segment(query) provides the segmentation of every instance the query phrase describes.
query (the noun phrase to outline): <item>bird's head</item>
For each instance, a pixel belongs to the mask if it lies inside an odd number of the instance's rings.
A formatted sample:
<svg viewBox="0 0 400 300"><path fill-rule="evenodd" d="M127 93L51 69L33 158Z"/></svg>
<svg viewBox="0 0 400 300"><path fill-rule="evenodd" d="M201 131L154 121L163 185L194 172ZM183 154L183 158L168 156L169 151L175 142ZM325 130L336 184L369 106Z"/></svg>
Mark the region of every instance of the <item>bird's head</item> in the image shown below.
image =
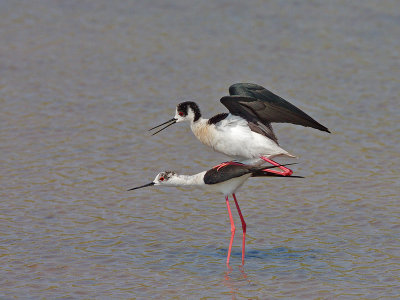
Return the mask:
<svg viewBox="0 0 400 300"><path fill-rule="evenodd" d="M165 125L167 125L154 133L152 134L154 135L174 124L180 122L184 122L186 121L191 122L195 122L200 119L201 115L200 110L198 106L195 102L190 101L186 101L181 103L177 105L174 118L171 119L165 122L150 129L151 130L155 129L161 126Z"/></svg>
<svg viewBox="0 0 400 300"><path fill-rule="evenodd" d="M173 182L173 180L177 175L178 174L173 171L164 171L157 174L157 175L153 182L156 184L154 185L171 185Z"/></svg>
<svg viewBox="0 0 400 300"><path fill-rule="evenodd" d="M137 187L129 189L128 191L146 187L157 185L172 186L174 186L174 179L178 176L177 173L176 173L172 171L164 171L157 174L157 175L153 181L147 184Z"/></svg>
<svg viewBox="0 0 400 300"><path fill-rule="evenodd" d="M177 105L176 110L175 116L176 122L182 122L187 121L192 122L196 122L201 116L200 110L198 106L195 102L187 101L181 103Z"/></svg>

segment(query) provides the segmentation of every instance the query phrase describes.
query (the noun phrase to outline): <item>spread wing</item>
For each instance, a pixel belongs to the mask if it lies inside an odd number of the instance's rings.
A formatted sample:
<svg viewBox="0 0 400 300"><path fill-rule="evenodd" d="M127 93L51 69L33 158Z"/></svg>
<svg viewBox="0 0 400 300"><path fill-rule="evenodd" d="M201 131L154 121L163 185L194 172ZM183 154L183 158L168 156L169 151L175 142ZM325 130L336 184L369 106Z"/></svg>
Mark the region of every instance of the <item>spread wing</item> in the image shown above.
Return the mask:
<svg viewBox="0 0 400 300"><path fill-rule="evenodd" d="M253 123L256 120L272 130L270 123L274 122L279 123L290 123L307 127L311 127L323 131L330 132L327 128L316 121L306 113L282 98L261 86L250 83L237 83L229 87L229 92L231 96L225 96L220 100L223 105L227 107L231 114L240 116Z"/></svg>
<svg viewBox="0 0 400 300"><path fill-rule="evenodd" d="M238 96L226 96L220 99L222 104L226 106L232 115L240 116L245 119L248 123L248 125L252 131L260 134L265 136L270 139L278 143L277 137L275 135L269 120L264 120L258 116L257 112L254 110L254 106L259 102L257 99L248 97ZM247 104L250 102L254 103L253 107Z"/></svg>

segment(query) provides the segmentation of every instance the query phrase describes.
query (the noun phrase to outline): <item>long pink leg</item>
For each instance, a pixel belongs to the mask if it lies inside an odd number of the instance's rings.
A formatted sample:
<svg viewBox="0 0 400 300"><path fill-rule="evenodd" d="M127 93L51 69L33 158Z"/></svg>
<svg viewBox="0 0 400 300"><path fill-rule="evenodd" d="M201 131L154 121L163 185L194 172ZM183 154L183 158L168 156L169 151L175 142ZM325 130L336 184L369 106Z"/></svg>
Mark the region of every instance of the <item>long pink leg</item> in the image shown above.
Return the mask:
<svg viewBox="0 0 400 300"><path fill-rule="evenodd" d="M293 171L283 166L282 166L278 163L274 161L263 156L260 157L260 158L269 163L275 166L278 166L282 171L273 170L266 168L268 169L262 170L271 173L277 174L285 176L289 176L293 174Z"/></svg>
<svg viewBox="0 0 400 300"><path fill-rule="evenodd" d="M217 171L223 167L227 166L228 165L243 165L242 163L232 162L234 161L230 161L228 162L224 162L217 165L213 167L213 169L217 168Z"/></svg>
<svg viewBox="0 0 400 300"><path fill-rule="evenodd" d="M231 211L229 201L228 196L226 196L226 201L229 217L231 225L231 236L230 243L228 251L227 259L227 263L226 263L229 269L229 261L231 253L232 246L235 233L235 227Z"/></svg>
<svg viewBox="0 0 400 300"><path fill-rule="evenodd" d="M242 245L242 265L244 265L245 251L245 242L246 228L246 224L242 215L238 202L234 193L232 194L235 202L236 207L238 211L242 225L243 234Z"/></svg>

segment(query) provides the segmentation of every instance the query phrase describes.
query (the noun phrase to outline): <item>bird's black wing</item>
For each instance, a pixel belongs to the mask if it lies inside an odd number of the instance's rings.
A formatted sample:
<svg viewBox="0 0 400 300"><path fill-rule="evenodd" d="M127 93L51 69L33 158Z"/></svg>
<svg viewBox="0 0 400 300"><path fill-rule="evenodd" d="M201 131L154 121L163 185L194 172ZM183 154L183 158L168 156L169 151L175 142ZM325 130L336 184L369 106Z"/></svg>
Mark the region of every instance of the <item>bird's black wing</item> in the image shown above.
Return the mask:
<svg viewBox="0 0 400 300"><path fill-rule="evenodd" d="M330 132L327 128L316 121L306 113L282 98L261 86L250 83L237 83L229 87L229 92L231 96L225 96L220 100L223 105L227 107L232 114L240 116L248 120L256 118L266 126L270 128L270 123L274 122L279 123L290 123L314 128L323 131Z"/></svg>
<svg viewBox="0 0 400 300"><path fill-rule="evenodd" d="M266 176L275 177L283 177L304 178L300 176L286 176L278 174L271 173L267 171L264 171L267 167L257 167L243 164L239 163L231 164L221 167L215 167L207 171L204 176L204 183L209 185L214 184L220 183L228 180L248 174L252 174L251 177L268 177ZM267 168L274 168L277 166L271 166Z"/></svg>
<svg viewBox="0 0 400 300"><path fill-rule="evenodd" d="M231 114L242 117L247 121L249 126L251 130L255 132L265 136L278 143L277 137L275 135L271 125L270 121L261 119L257 113L254 109L254 105L263 105L263 103L254 98L247 97L243 96L225 96L220 100L222 104L226 106ZM248 105L251 101L253 105Z"/></svg>
<svg viewBox="0 0 400 300"><path fill-rule="evenodd" d="M205 184L215 184L223 182L233 178L240 177L247 174L252 173L253 169L253 167L247 165L241 164L233 164L231 165L227 165L220 168L216 167L213 168L207 171L204 176L204 180Z"/></svg>

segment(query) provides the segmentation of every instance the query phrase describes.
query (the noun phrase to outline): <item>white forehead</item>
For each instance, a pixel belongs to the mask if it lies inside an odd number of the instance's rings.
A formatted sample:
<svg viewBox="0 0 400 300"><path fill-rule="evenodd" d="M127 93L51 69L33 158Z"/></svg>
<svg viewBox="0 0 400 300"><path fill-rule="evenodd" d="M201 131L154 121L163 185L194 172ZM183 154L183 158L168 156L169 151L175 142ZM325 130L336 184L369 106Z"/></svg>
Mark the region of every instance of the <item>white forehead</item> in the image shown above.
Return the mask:
<svg viewBox="0 0 400 300"><path fill-rule="evenodd" d="M164 172L160 172L156 177L156 179L158 179L162 177L166 180L167 180L175 176L176 174L175 172L171 171L162 171Z"/></svg>

